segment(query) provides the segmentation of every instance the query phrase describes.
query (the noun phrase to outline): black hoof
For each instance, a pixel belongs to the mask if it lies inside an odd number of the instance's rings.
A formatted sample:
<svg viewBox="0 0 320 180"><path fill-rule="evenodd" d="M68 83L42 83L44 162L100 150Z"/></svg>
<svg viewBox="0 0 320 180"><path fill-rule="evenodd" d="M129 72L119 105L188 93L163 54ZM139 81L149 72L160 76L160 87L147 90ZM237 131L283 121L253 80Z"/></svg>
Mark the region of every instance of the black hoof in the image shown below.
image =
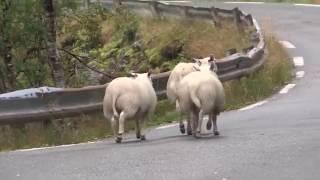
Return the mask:
<svg viewBox="0 0 320 180"><path fill-rule="evenodd" d="M207 130L210 130L212 127L212 123L210 119L209 121L208 121L206 126Z"/></svg>
<svg viewBox="0 0 320 180"><path fill-rule="evenodd" d="M143 141L145 141L146 140L146 136L144 135L143 135L139 138Z"/></svg>
<svg viewBox="0 0 320 180"><path fill-rule="evenodd" d="M197 139L200 137L200 132L193 132L193 137Z"/></svg>
<svg viewBox="0 0 320 180"><path fill-rule="evenodd" d="M180 125L180 132L183 134L185 134L185 129L184 125Z"/></svg>
<svg viewBox="0 0 320 180"><path fill-rule="evenodd" d="M188 136L192 135L192 131L190 130L191 131L187 131L187 135L190 135Z"/></svg>
<svg viewBox="0 0 320 180"><path fill-rule="evenodd" d="M220 134L219 131L214 131L214 135L217 136L221 135Z"/></svg>
<svg viewBox="0 0 320 180"><path fill-rule="evenodd" d="M141 137L140 133L137 133L136 136L137 139L140 139Z"/></svg>
<svg viewBox="0 0 320 180"><path fill-rule="evenodd" d="M117 143L121 143L122 141L122 137L118 137L120 136L116 137L115 142Z"/></svg>

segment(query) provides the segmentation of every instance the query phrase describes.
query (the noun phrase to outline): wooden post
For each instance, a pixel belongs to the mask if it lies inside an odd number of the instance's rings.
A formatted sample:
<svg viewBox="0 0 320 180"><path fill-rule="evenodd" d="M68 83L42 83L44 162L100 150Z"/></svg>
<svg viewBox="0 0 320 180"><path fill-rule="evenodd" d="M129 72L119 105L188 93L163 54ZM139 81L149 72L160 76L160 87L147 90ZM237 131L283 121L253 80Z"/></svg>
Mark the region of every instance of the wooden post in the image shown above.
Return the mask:
<svg viewBox="0 0 320 180"><path fill-rule="evenodd" d="M160 13L158 9L158 2L156 1L152 1L150 2L149 3L149 4L152 14L155 18L159 18L160 17Z"/></svg>
<svg viewBox="0 0 320 180"><path fill-rule="evenodd" d="M89 9L90 4L90 0L84 0L85 8L85 9Z"/></svg>
<svg viewBox="0 0 320 180"><path fill-rule="evenodd" d="M241 25L240 12L238 8L234 8L233 11L234 18L234 22L236 26L238 29L239 30L241 30Z"/></svg>
<svg viewBox="0 0 320 180"><path fill-rule="evenodd" d="M121 5L121 0L113 0L113 7L114 9L118 9Z"/></svg>
<svg viewBox="0 0 320 180"><path fill-rule="evenodd" d="M187 6L182 7L185 8L183 10L183 14L185 18L188 18L189 16L188 10L189 12L189 7Z"/></svg>
<svg viewBox="0 0 320 180"><path fill-rule="evenodd" d="M210 11L214 25L216 26L214 27L221 27L221 25L217 10L215 7L211 7L211 11Z"/></svg>
<svg viewBox="0 0 320 180"><path fill-rule="evenodd" d="M251 14L249 14L246 16L245 17L251 26L253 26L253 19Z"/></svg>

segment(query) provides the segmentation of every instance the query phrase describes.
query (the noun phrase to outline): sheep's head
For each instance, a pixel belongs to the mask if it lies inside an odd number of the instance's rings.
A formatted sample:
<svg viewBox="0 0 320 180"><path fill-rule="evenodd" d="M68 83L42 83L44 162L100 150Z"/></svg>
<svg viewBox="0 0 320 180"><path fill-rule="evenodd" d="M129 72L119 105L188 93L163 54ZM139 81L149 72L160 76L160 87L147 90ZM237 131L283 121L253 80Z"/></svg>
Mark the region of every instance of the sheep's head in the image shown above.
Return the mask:
<svg viewBox="0 0 320 180"><path fill-rule="evenodd" d="M217 70L216 60L213 55L209 55L211 56L206 58L196 59L194 58L195 63L201 72L202 71L209 71L207 70L217 73L218 68Z"/></svg>
<svg viewBox="0 0 320 180"><path fill-rule="evenodd" d="M146 73L139 73L131 72L130 71L129 76L135 79L147 79L151 81L151 72L150 71Z"/></svg>

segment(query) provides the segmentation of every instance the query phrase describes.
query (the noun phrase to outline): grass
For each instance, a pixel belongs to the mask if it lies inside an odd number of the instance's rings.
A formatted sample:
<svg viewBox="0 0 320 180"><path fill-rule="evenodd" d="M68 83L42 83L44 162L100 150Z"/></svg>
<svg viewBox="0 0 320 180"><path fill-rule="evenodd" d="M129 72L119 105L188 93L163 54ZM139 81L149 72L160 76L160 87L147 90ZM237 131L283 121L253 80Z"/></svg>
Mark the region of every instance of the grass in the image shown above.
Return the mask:
<svg viewBox="0 0 320 180"><path fill-rule="evenodd" d="M109 122L103 118L102 112L96 112L98 113L87 115L82 115L81 117L67 118L60 120L56 120L51 124L45 126L41 123L32 123L24 125L14 126L6 126L0 127L0 151L44 146L48 146L75 143L84 142L110 137L112 135ZM293 66L289 60L289 56L279 43L275 37L271 35L266 35L266 38L268 49L267 61L263 69L239 80L235 80L224 83L227 104L225 109L230 110L242 107L260 100L269 96L280 89L280 88L291 80L291 70ZM159 102L151 121L148 121L147 126L154 126L171 122L176 121L179 115L175 110L175 106L166 100ZM133 122L128 122L126 129L129 131L134 129Z"/></svg>
<svg viewBox="0 0 320 180"><path fill-rule="evenodd" d="M280 43L278 43L275 37L269 35L266 39L268 51L267 57L267 61L263 69L239 80L235 80L224 83L227 104L225 109L229 110L241 107L261 100L269 96L280 89L284 85L288 83L291 79L291 71L293 67L288 55L283 49Z"/></svg>
<svg viewBox="0 0 320 180"><path fill-rule="evenodd" d="M185 61L190 61L193 57L208 56L213 53L217 58L225 56L227 50L234 48L239 51L252 45L249 37L251 28L243 28L243 31L239 31L234 23L229 20L221 20L221 27L215 27L212 22L192 19L158 18L149 18L136 16L124 8L116 12L112 11L103 11L104 15L100 15L93 9L91 13L86 11L81 13L78 18L70 17L63 18L63 30L60 34L59 41L65 49L71 49L76 54L84 54L95 60L89 61L88 65L104 72L118 76L125 74L130 71L143 72L150 70L154 73L167 71L175 66L178 62ZM75 87L79 87L84 86L86 82L91 82L83 77L81 73L75 73L71 70L70 76L75 77L68 81L68 86ZM70 64L72 60L66 60ZM92 13L97 13L94 17Z"/></svg>
<svg viewBox="0 0 320 180"><path fill-rule="evenodd" d="M249 32L239 32L233 23L225 22L222 24L222 28L217 28L212 25L212 23L191 19L187 19L182 20L176 19L160 19L156 20L147 18L145 18L141 24L139 34L143 34L142 40L152 48L157 48L157 46L164 46L174 41L181 41L183 44L183 55L188 58L197 57L206 55L213 54L218 58L225 56L226 50L233 48L240 50L246 47L250 46L249 37Z"/></svg>

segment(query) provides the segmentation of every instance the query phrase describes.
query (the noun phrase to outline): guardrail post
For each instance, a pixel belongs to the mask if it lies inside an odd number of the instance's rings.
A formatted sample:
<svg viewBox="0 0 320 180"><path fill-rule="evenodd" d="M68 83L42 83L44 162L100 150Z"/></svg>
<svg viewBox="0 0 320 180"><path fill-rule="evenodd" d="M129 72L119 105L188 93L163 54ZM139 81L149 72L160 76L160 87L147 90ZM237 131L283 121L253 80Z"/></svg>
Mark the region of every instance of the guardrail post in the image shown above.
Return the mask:
<svg viewBox="0 0 320 180"><path fill-rule="evenodd" d="M116 10L117 9L121 6L121 0L113 0L113 6Z"/></svg>
<svg viewBox="0 0 320 180"><path fill-rule="evenodd" d="M159 18L160 17L160 13L158 9L158 2L155 1L151 1L149 4L152 14L154 17Z"/></svg>
<svg viewBox="0 0 320 180"><path fill-rule="evenodd" d="M245 16L245 18L249 23L252 27L254 24L253 23L253 19L251 14L249 14Z"/></svg>
<svg viewBox="0 0 320 180"><path fill-rule="evenodd" d="M187 17L185 18L189 17L189 13L188 10L189 12L189 7L188 6L184 6L183 13L184 17Z"/></svg>
<svg viewBox="0 0 320 180"><path fill-rule="evenodd" d="M240 12L238 8L234 8L233 10L234 22L236 26L238 29L239 30L241 30L241 21Z"/></svg>
<svg viewBox="0 0 320 180"><path fill-rule="evenodd" d="M211 7L211 11L210 11L214 25L217 27L221 27L220 19L219 18L218 13L215 7Z"/></svg>

